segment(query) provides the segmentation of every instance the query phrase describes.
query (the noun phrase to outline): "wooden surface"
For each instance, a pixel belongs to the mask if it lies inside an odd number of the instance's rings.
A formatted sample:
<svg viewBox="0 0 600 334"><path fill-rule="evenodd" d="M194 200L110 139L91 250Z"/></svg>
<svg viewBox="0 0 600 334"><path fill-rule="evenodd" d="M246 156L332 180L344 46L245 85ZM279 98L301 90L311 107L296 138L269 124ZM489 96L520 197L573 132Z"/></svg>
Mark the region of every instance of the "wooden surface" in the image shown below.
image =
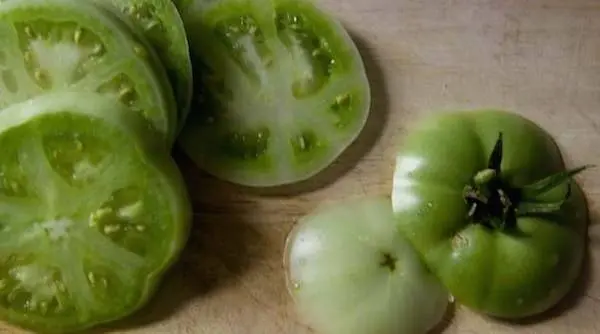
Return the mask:
<svg viewBox="0 0 600 334"><path fill-rule="evenodd" d="M415 0L319 0L320 5L335 12L352 33L363 53L374 94L372 117L362 137L332 169L296 190L302 192L285 195L253 193L215 181L192 167L189 161L177 154L191 191L197 213L193 235L181 263L176 266L151 304L124 325L111 329L111 333L302 334L311 332L296 319L291 302L285 290L281 261L284 239L297 218L324 201L336 201L352 196L386 193L390 191L395 146L418 116L447 109L493 107L516 111L536 121L556 138L570 166L586 163L600 164L600 2L577 0L530 0L526 1L492 0L421 1ZM448 324L437 333L543 333L600 334L600 171L596 169L578 177L589 200L592 219L590 230L590 260L580 285L560 308L542 321L526 325L510 325L491 322L458 306Z"/></svg>
<svg viewBox="0 0 600 334"><path fill-rule="evenodd" d="M221 184L201 174L184 159L179 159L189 184L198 213L195 231L181 265L176 268L152 306L137 320L142 327L119 330L141 333L273 334L310 333L296 318L285 290L281 263L284 240L295 220L321 202L342 200L347 196L389 193L395 146L413 121L423 114L454 108L498 107L519 112L536 121L556 138L570 165L593 163L600 165L600 2L572 0L485 1L319 0L321 5L335 13L351 32L362 50L372 84L374 99L371 121L363 136L335 167L303 186L302 192L284 196L264 196ZM512 333L575 334L600 333L600 265L590 265L586 271L585 279L560 310L542 322L519 326L494 323L459 307L443 333ZM593 218L590 230L591 262L600 262L600 225L600 194L600 173L596 168L579 178L589 200Z"/></svg>

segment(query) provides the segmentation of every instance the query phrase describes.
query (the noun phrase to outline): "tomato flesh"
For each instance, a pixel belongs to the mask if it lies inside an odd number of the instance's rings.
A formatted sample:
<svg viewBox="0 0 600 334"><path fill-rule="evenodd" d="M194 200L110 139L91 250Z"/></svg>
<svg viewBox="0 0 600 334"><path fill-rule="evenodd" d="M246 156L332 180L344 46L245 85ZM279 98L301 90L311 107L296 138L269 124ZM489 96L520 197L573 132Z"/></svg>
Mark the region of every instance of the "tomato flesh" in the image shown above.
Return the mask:
<svg viewBox="0 0 600 334"><path fill-rule="evenodd" d="M299 182L316 174L333 162L358 136L366 121L370 105L370 92L364 66L355 45L342 26L330 16L310 4L282 1L247 2L223 1L207 4L200 1L180 1L178 5L190 40L191 51L195 64L195 76L200 88L191 115L179 138L180 147L203 169L221 179L248 186L275 186Z"/></svg>
<svg viewBox="0 0 600 334"><path fill-rule="evenodd" d="M5 153L0 158L0 194L2 207L0 237L0 317L25 328L53 332L65 332L78 330L126 316L143 305L151 296L163 273L178 256L187 237L191 209L180 174L161 143L152 137L144 121L111 99L92 93L69 92L41 95L29 101L14 105L0 113L0 145Z"/></svg>
<svg viewBox="0 0 600 334"><path fill-rule="evenodd" d="M143 32L144 36L151 44L165 67L175 94L178 110L177 118L179 131L184 124L189 111L193 89L192 67L187 37L183 23L177 9L172 1L156 0L93 0L100 4L118 10L134 23L134 26Z"/></svg>
<svg viewBox="0 0 600 334"><path fill-rule="evenodd" d="M1 75L0 86L0 107L5 107L41 94L57 91L72 91L97 92L118 100L129 109L142 115L163 135L167 144L174 142L176 123L176 106L165 70L144 39L136 35L120 20L110 13L86 1L62 0L45 1L41 0L7 0L0 5L0 58L3 62L0 66Z"/></svg>

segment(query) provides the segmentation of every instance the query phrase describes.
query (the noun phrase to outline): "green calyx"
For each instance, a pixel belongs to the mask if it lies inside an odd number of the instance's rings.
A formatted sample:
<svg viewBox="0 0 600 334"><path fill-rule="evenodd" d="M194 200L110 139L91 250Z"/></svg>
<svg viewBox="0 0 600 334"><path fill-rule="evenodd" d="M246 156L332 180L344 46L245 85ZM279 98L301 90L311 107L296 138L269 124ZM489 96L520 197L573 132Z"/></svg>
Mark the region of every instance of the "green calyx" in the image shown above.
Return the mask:
<svg viewBox="0 0 600 334"><path fill-rule="evenodd" d="M474 176L471 184L465 186L463 196L469 208L468 216L474 223L478 223L491 228L503 229L515 226L517 217L534 214L551 213L558 211L568 199L571 193L571 184L567 183L568 190L563 198L555 202L538 201L537 198L570 180L573 176L592 166L588 165L550 175L529 185L519 188L511 187L502 178L501 167L503 152L503 140L502 133L500 133L489 159L487 168L479 172Z"/></svg>

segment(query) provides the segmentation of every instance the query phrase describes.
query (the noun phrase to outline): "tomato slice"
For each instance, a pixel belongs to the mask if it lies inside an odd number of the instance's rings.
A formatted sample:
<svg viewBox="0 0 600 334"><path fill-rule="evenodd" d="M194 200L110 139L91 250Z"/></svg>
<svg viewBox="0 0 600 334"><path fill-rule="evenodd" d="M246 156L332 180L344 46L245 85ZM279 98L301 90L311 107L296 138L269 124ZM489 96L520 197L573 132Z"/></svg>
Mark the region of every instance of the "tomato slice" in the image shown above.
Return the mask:
<svg viewBox="0 0 600 334"><path fill-rule="evenodd" d="M212 2L200 1L181 1L177 3L187 31L195 68L194 76L202 89L197 95L187 122L177 142L199 167L221 179L248 186L275 186L299 182L316 174L333 162L358 136L366 122L370 106L370 90L363 62L355 45L347 32L337 20L308 2L280 1L246 1L225 0Z"/></svg>
<svg viewBox="0 0 600 334"><path fill-rule="evenodd" d="M124 317L141 307L151 297L163 274L178 257L189 233L191 208L180 173L164 147L164 141L150 131L141 116L129 112L118 102L96 93L76 92L57 92L37 96L28 101L13 105L0 113L0 144L3 152L0 159L0 317L15 325L44 332L66 332L79 330Z"/></svg>
<svg viewBox="0 0 600 334"><path fill-rule="evenodd" d="M183 23L177 9L172 1L164 0L94 0L99 4L111 4L110 8L117 9L133 21L135 27L141 30L146 38L153 46L165 67L175 94L178 107L178 131L182 127L189 112L193 89L192 67L187 38Z"/></svg>
<svg viewBox="0 0 600 334"><path fill-rule="evenodd" d="M114 15L87 1L63 0L46 1L42 0L10 0L0 3L0 108L49 92L69 90L73 91L98 92L114 98L130 109L144 115L170 145L174 142L176 125L176 105L166 73L159 60L142 36L138 36Z"/></svg>
<svg viewBox="0 0 600 334"><path fill-rule="evenodd" d="M386 197L370 197L350 200L322 206L300 219L287 238L285 249L284 263L286 268L286 281L301 320L321 334L356 334L371 333L386 334L409 333L425 333L441 321L449 302L449 294L440 282L429 272L408 240L397 232L397 224L392 211L391 200Z"/></svg>

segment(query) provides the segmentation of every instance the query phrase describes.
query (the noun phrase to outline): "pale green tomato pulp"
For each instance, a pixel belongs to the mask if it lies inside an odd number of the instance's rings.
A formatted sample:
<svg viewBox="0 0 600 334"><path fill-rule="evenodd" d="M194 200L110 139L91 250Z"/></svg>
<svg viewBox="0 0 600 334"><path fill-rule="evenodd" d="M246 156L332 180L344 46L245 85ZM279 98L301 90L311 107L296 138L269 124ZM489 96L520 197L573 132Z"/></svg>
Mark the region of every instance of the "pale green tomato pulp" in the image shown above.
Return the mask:
<svg viewBox="0 0 600 334"><path fill-rule="evenodd" d="M370 90L363 62L353 41L340 23L308 2L278 1L248 1L223 0L219 1L181 1L177 3L188 34L198 90L187 122L177 142L198 166L214 176L230 182L253 187L281 186L306 180L323 170L341 155L356 139L365 125L370 109Z"/></svg>
<svg viewBox="0 0 600 334"><path fill-rule="evenodd" d="M169 0L93 0L99 4L117 10L131 20L133 28L140 30L156 51L167 71L171 85L173 88L177 105L177 125L178 131L184 126L189 111L193 90L192 66L186 32L180 16L173 2Z"/></svg>
<svg viewBox="0 0 600 334"><path fill-rule="evenodd" d="M167 153L160 137L148 129L141 116L130 112L116 101L95 93L65 92L40 95L26 102L12 105L0 113L0 200L0 318L21 327L43 332L69 332L122 318L143 306L152 295L163 274L178 257L185 243L190 225L191 209L183 181L176 166Z"/></svg>
<svg viewBox="0 0 600 334"><path fill-rule="evenodd" d="M143 115L164 139L165 143L170 146L175 139L177 118L176 103L164 68L142 35L137 35L113 14L87 1L71 0L5 0L0 6L0 107L5 107L45 93L63 91L97 92L116 100L133 112Z"/></svg>

